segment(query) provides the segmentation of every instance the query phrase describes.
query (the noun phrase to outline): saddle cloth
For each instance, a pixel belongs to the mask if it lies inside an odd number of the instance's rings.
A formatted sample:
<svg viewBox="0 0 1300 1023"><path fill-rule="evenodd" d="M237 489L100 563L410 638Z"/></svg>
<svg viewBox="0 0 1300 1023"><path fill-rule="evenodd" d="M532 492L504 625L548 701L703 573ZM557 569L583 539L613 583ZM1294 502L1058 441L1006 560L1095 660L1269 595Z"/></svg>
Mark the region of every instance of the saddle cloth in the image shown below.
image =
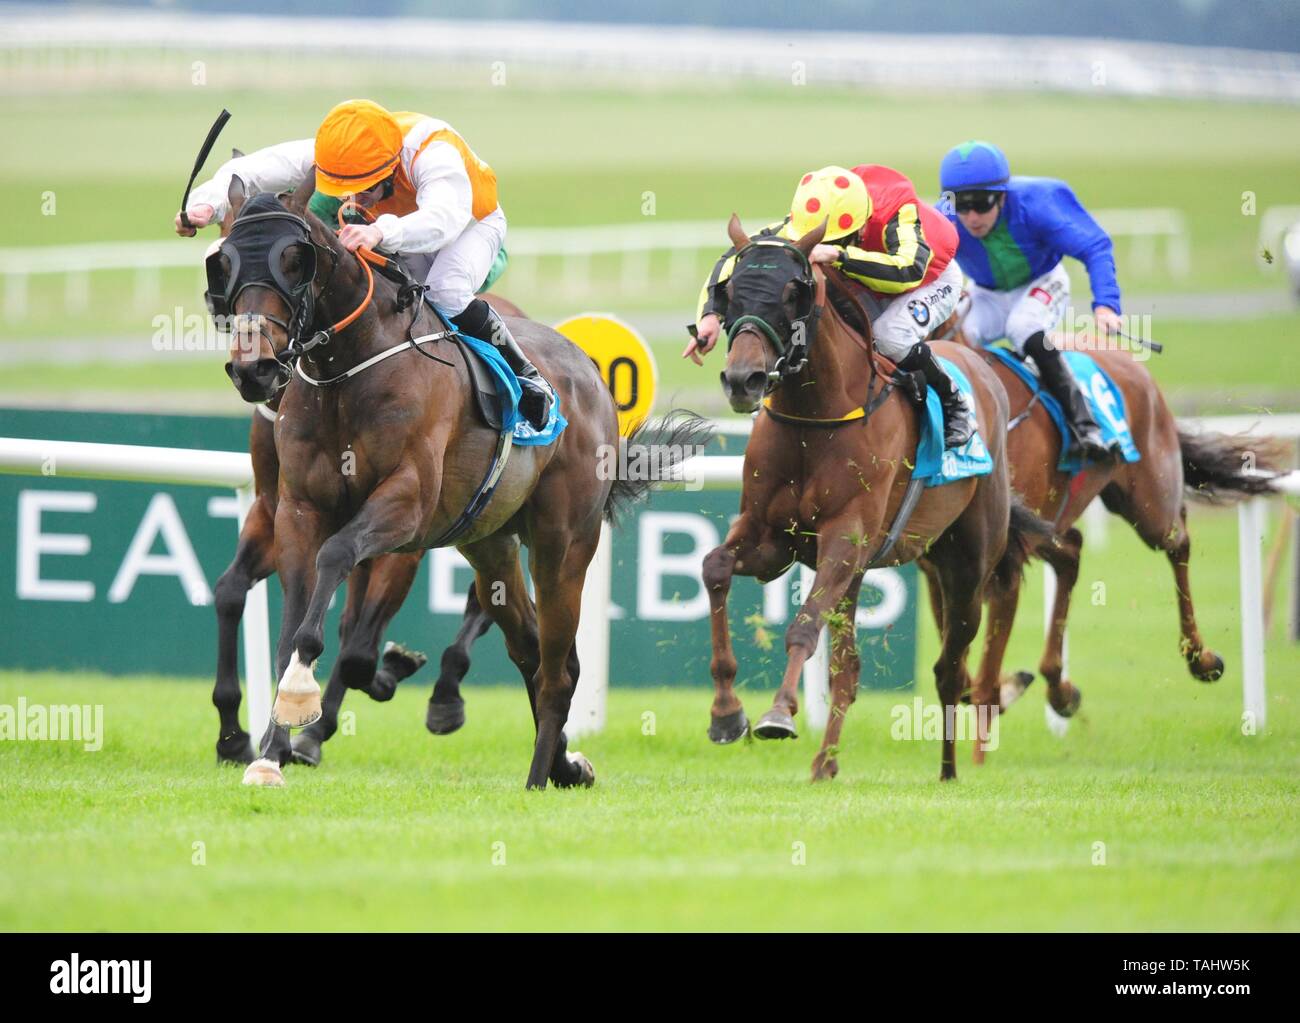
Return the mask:
<svg viewBox="0 0 1300 1023"><path fill-rule="evenodd" d="M1141 456L1133 440L1126 418L1123 394L1091 355L1085 352L1063 351L1062 355L1088 401L1091 413L1100 428L1103 440L1113 448L1118 448L1125 462L1138 462ZM1080 458L1067 458L1065 453L1071 438L1066 417L1058 401L1045 390L1041 390L1037 368L1018 358L1005 345L986 346L987 351L1016 373L1046 409L1060 436L1062 455L1058 462L1058 470L1074 474L1080 471L1084 464Z"/></svg>
<svg viewBox="0 0 1300 1023"><path fill-rule="evenodd" d="M934 487L966 478L987 475L993 471L993 461L978 431L974 432L970 440L959 448L945 450L943 446L944 433L942 407L937 392L927 387L925 407L921 419L921 428L913 477L923 479L926 487ZM972 386L965 374L954 362L936 355L937 360L966 397L969 406L973 409L975 405Z"/></svg>

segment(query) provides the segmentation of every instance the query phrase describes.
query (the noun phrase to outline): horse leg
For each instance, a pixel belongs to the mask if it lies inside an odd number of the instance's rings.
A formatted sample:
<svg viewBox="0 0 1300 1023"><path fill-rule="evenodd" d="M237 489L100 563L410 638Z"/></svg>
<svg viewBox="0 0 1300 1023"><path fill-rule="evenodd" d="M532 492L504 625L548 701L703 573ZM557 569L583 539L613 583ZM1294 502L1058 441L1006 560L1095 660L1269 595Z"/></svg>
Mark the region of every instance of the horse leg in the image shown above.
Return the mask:
<svg viewBox="0 0 1300 1023"><path fill-rule="evenodd" d="M470 665L470 650L475 641L491 629L492 619L479 604L476 581L470 587L461 624L454 640L443 652L440 665L440 672L429 701L426 716L426 726L431 733L437 735L451 734L463 726L465 719L464 701L460 693L460 683L467 675Z"/></svg>
<svg viewBox="0 0 1300 1023"><path fill-rule="evenodd" d="M951 531L932 547L929 558L938 570L943 600L943 627L940 654L934 666L936 687L943 711L944 733L941 760L941 781L956 780L956 717L961 694L969 683L966 656L979 627L982 610L982 591L987 571L979 556L978 538Z"/></svg>
<svg viewBox="0 0 1300 1023"><path fill-rule="evenodd" d="M214 594L218 623L218 651L216 675L212 699L220 718L219 736L216 745L218 762L249 764L253 758L251 736L238 724L241 695L238 667L238 629L244 611L247 592L259 581L268 577L274 569L274 532L272 515L265 501L259 499L254 504L241 530L235 558L216 584Z"/></svg>
<svg viewBox="0 0 1300 1023"><path fill-rule="evenodd" d="M1048 702L1061 717L1072 717L1081 703L1081 693L1071 682L1063 678L1063 648L1072 591L1077 582L1083 538L1078 528L1070 528L1060 535L1056 545L1044 545L1041 551L1044 560L1051 566L1056 577L1056 586L1051 624L1039 670L1048 683Z"/></svg>
<svg viewBox="0 0 1300 1023"><path fill-rule="evenodd" d="M1165 551L1174 574L1178 601L1180 632L1180 651L1193 677L1204 682L1215 682L1223 675L1224 665L1222 657L1205 645L1199 631L1190 590L1189 566L1191 542L1186 526L1186 509L1179 494L1177 509L1171 510L1155 479L1135 472L1130 490L1113 483L1103 491L1103 499L1109 509L1118 513L1131 523L1147 546Z"/></svg>
<svg viewBox="0 0 1300 1023"><path fill-rule="evenodd" d="M798 738L793 719L798 709L798 686L804 664L816 649L822 627L829 624L834 630L845 617L851 629L856 610L842 607L841 603L854 579L863 573L865 565L862 546L849 538L863 535L862 525L856 521L842 520L823 524L819 534L817 567L813 587L786 632L787 665L781 685L774 697L772 705L754 728L755 737L765 739ZM826 537L836 538L827 543Z"/></svg>
<svg viewBox="0 0 1300 1023"><path fill-rule="evenodd" d="M834 625L831 629L831 660L830 665L832 704L821 748L813 761L812 781L833 779L838 773L837 756L842 726L849 707L855 700L860 676L860 660L856 642L856 608L862 577L860 573L851 580L848 589L840 602L841 615L836 616Z"/></svg>
<svg viewBox="0 0 1300 1023"><path fill-rule="evenodd" d="M599 539L599 528L592 529L588 535L576 535L566 528L534 537L530 559L536 588L540 662L536 677L536 744L526 783L529 789L544 788L564 756L565 737L563 732L576 682L571 670L576 659L571 659L579 619L582 589L588 566L595 554ZM566 756L571 765L566 773L577 772L582 784L592 784L594 773L585 758L575 752Z"/></svg>
<svg viewBox="0 0 1300 1023"><path fill-rule="evenodd" d="M348 689L362 689L378 702L390 700L401 677L394 678L386 667L376 670L380 640L389 623L404 601L414 580L421 558L420 554L393 554L364 561L355 568L348 579L347 600L339 628L340 650L323 697L321 718L291 739L294 761L318 767L321 759L321 745L335 734L339 709ZM423 663L422 654L406 654L420 659L415 668ZM388 662L391 651L386 651L383 659Z"/></svg>
<svg viewBox="0 0 1300 1023"><path fill-rule="evenodd" d="M420 526L418 481L410 474L394 474L380 484L346 525L319 545L315 555L315 579L307 606L290 644L292 655L280 681L272 719L292 727L304 727L321 718L321 690L311 670L324 648L324 619L333 594L359 563L414 542ZM280 507L282 513L287 508L283 500Z"/></svg>
<svg viewBox="0 0 1300 1023"><path fill-rule="evenodd" d="M988 597L988 621L985 632L985 645L971 693L971 702L976 709L978 734L973 753L975 765L983 764L989 745L988 740L994 717L1001 710L1002 694L1012 686L1001 687L1000 682L1002 666L1019 599L1020 577L1018 572L1013 574L1006 587L993 587ZM1020 695L1021 691L1008 694L1008 704Z"/></svg>
<svg viewBox="0 0 1300 1023"><path fill-rule="evenodd" d="M316 581L316 567L312 555L316 549L322 529L319 514L308 505L281 501L277 509L275 524L276 550L276 570L280 579L283 593L281 624L276 657L277 671L282 679L294 659L292 639L306 608L309 594ZM243 784L277 786L284 784L281 767L290 761L292 754L289 726L278 722L274 709L259 746L259 757L248 766L243 777Z"/></svg>

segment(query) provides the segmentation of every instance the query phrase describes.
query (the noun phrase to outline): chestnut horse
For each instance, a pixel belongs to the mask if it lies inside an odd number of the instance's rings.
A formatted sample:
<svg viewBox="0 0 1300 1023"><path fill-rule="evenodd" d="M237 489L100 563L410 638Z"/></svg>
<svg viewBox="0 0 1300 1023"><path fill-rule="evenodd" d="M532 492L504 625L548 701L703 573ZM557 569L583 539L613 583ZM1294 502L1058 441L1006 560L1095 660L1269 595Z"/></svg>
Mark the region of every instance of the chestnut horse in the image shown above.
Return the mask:
<svg viewBox="0 0 1300 1023"><path fill-rule="evenodd" d="M1181 653L1192 676L1205 683L1219 680L1225 667L1222 657L1206 645L1197 626L1189 579L1191 541L1186 522L1186 496L1213 502L1273 492L1268 476L1284 463L1285 448L1274 439L1190 433L1179 428L1147 366L1126 350L1089 350L1123 396L1125 417L1141 460L1090 465L1073 477L1057 468L1061 450L1060 435L1036 393L999 359L969 343L959 330L957 313L934 332L976 349L1006 390L1012 411L1006 448L1013 487L1030 509L1055 526L1056 542L1041 544L1035 552L1052 566L1057 580L1051 623L1038 669L1048 684L1047 698L1054 711L1067 718L1080 706L1081 691L1063 676L1062 650L1072 591L1078 577L1083 538L1075 523L1089 503L1099 495L1107 509L1127 520L1147 546L1164 552L1172 569L1178 599ZM1021 695L1033 675L1023 671L1003 681L1002 666L1019 599L1019 578L991 591L984 651L971 698L973 703L1005 708ZM983 750L976 744L975 761L982 760ZM1245 470L1253 459L1256 473Z"/></svg>
<svg viewBox="0 0 1300 1023"><path fill-rule="evenodd" d="M650 482L605 478L601 451L617 451L619 432L613 400L591 359L557 332L527 319L510 319L510 329L553 386L570 424L551 445L516 447L491 487L489 475L505 442L475 414L468 371L453 351L438 317L421 301L404 309L394 284L374 277L365 259L343 250L332 232L307 211L314 170L285 202L259 196L260 221L283 233L278 241L238 253L243 267L259 268L232 296L232 311L253 343L233 340L228 372L246 400L263 400L281 386L287 362L296 370L283 395L275 431L280 468L275 527L276 567L285 595L277 662L281 677L272 721L261 755L245 772L246 783L282 784L278 753L289 746L289 727L306 725L320 717L320 690L311 669L324 648L323 621L334 590L357 568L367 582L378 554L413 553L452 542L473 565L484 608L504 633L507 649L526 682L537 730L527 787L591 785L595 771L584 756L568 753L563 729L579 671L574 644L585 572L598 544L602 519L612 518L619 503L649 490ZM521 541L528 545L537 605L528 595L519 558ZM235 238L244 204L243 185L231 185ZM484 492L491 496L468 518L471 501ZM636 442L649 443L650 428L641 429Z"/></svg>
<svg viewBox="0 0 1300 1023"><path fill-rule="evenodd" d="M768 394L767 413L757 419L745 452L740 512L722 544L704 557L703 577L711 605L713 700L709 736L717 744L743 737L749 725L733 685L738 666L730 639L726 605L732 577L738 573L767 582L783 574L796 561L816 568L815 584L786 632L787 667L772 705L753 730L761 738L793 738L799 676L824 624L831 630L831 712L822 745L812 764L812 780L834 778L842 721L855 697L859 673L854 622L859 588L868 567L922 560L938 578L942 606L941 651L933 671L946 722L954 722L958 701L969 683L965 657L979 627L984 590L994 575L1010 572L1023 532L1038 530L1032 517L1012 504L1004 449L1008 402L993 373L973 351L945 343L936 350L962 368L972 384L979 431L993 459L992 473L924 490L891 550L886 539L908 489L919 438L919 418L910 399L895 388L866 415L847 419L873 401L873 349L826 303L826 286L836 273L811 266L807 256L824 235L825 224L793 243L769 236L750 241L734 214L727 229L738 255L727 289L728 354L721 381L735 412L754 412ZM956 778L954 729L945 727L940 779ZM792 343L804 331L810 338L804 360L795 357Z"/></svg>
<svg viewBox="0 0 1300 1023"><path fill-rule="evenodd" d="M218 622L218 657L213 699L221 724L216 746L218 762L249 764L253 760L251 736L239 726L238 714L241 701L238 667L238 631L249 589L274 571L274 527L279 469L273 425L282 392L278 392L253 414L248 445L254 473L255 499L239 535L235 558L213 588ZM341 653L334 665L323 699L322 718L292 738L292 760L315 767L321 762L321 745L337 730L337 717L347 688L361 689L379 703L391 699L398 683L425 665L424 655L390 642L380 658L379 644L386 627L407 596L423 553L380 555L364 589L350 584L340 631ZM454 642L446 648L426 713L426 727L435 735L451 734L464 724L465 717L460 685L469 668L469 646L491 626L471 585L462 622ZM522 310L504 298L486 294L485 299L504 316L524 316ZM221 226L222 237L228 234L234 213L228 213Z"/></svg>

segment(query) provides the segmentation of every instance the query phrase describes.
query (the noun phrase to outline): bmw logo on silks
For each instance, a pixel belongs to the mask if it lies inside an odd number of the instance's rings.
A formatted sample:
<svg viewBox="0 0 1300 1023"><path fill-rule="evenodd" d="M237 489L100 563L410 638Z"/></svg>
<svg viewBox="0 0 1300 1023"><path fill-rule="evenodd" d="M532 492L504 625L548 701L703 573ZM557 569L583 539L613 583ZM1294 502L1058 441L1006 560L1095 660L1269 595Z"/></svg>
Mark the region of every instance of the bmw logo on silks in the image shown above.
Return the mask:
<svg viewBox="0 0 1300 1023"><path fill-rule="evenodd" d="M930 320L930 311L927 303L918 299L913 299L908 302L907 307L912 317L919 326L926 326Z"/></svg>

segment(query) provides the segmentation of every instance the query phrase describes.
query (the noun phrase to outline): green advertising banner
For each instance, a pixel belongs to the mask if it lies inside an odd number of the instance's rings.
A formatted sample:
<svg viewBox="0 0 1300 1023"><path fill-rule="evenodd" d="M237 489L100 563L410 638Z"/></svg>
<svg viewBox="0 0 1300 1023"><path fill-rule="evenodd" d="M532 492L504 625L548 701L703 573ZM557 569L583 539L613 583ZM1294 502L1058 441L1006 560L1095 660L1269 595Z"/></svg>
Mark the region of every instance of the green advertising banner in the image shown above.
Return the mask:
<svg viewBox="0 0 1300 1023"><path fill-rule="evenodd" d="M58 478L56 464L50 476L0 476L0 667L209 677L214 671L216 631L212 587L233 556L238 532L234 492L203 488ZM664 491L638 507L615 531L611 602L611 683L615 685L710 685L708 600L699 577L702 557L721 540L738 505L738 491ZM247 451L249 419L0 409L0 436ZM917 576L914 566L873 571L864 583L858 614L863 686L874 688L909 688L915 677ZM783 630L799 600L797 570L765 586L738 577L730 599L731 624L740 666L737 682L748 687L775 688L785 663ZM456 550L429 551L405 604L386 636L425 652L435 666L441 650L454 636L473 574ZM469 682L512 683L519 680L495 629L475 646ZM335 651L341 595L335 600L318 677L324 678ZM270 580L273 643L279 620L279 584ZM414 681L431 682L437 669L426 666Z"/></svg>

